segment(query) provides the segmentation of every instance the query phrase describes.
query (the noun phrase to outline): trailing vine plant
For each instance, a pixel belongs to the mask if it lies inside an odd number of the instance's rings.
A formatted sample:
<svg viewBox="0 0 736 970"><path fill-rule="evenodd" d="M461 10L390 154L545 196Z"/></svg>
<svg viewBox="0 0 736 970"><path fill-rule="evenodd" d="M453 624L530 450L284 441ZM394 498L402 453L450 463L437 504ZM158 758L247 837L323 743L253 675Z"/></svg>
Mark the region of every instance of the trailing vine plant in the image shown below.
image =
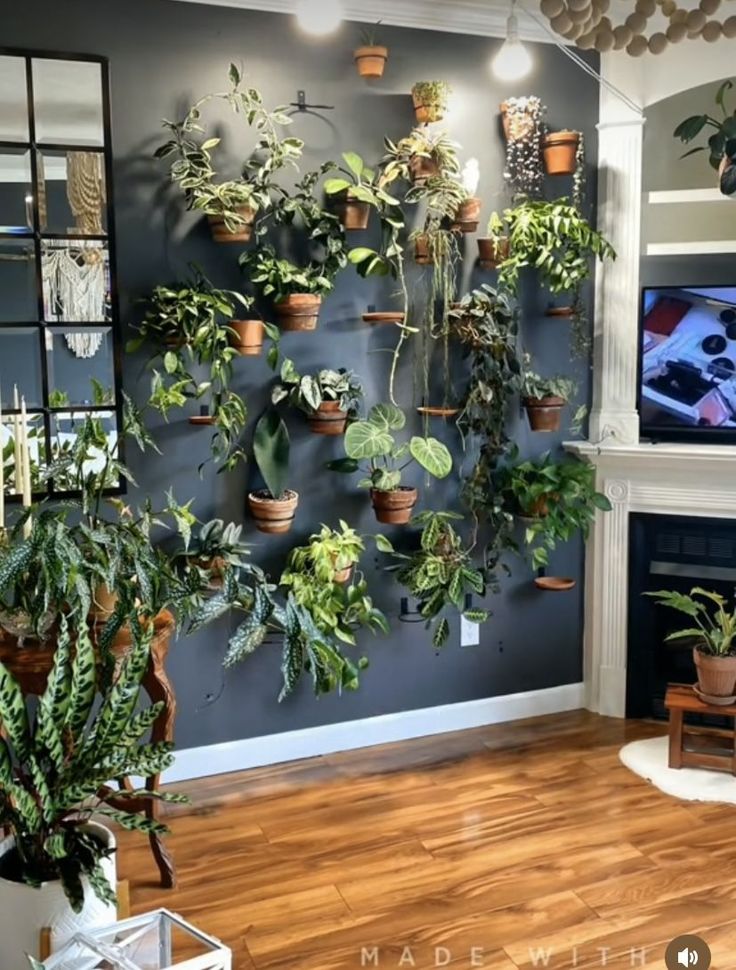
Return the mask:
<svg viewBox="0 0 736 970"><path fill-rule="evenodd" d="M544 177L542 158L542 139L544 132L543 119L547 109L537 96L508 98L501 106L507 144L506 165L504 176L514 195L521 194L534 198L542 196Z"/></svg>

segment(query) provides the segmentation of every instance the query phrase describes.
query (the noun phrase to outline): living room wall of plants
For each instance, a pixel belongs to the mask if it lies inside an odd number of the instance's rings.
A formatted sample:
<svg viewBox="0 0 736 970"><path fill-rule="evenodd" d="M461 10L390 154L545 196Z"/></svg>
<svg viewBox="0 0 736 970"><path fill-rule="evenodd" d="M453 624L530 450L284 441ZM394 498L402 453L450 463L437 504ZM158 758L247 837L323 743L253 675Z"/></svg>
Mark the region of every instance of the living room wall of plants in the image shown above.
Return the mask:
<svg viewBox="0 0 736 970"><path fill-rule="evenodd" d="M170 662L180 704L178 742L187 747L369 715L579 681L581 541L596 510L606 510L587 468L566 457L558 445L584 425L590 362L591 278L597 263L615 256L593 225L597 89L552 49L540 48L537 73L522 90L502 89L487 70L494 42L379 26L378 41L389 53L374 60L369 81L356 24L325 40L306 39L280 16L156 1L146 5L146 37L121 21L67 43L111 56L119 264L127 342L124 370L130 433L125 463L133 469L128 508L151 502L134 527L151 539L151 608L174 607L183 628ZM459 647L459 616L480 626L480 647ZM153 510L170 513L162 529Z"/></svg>

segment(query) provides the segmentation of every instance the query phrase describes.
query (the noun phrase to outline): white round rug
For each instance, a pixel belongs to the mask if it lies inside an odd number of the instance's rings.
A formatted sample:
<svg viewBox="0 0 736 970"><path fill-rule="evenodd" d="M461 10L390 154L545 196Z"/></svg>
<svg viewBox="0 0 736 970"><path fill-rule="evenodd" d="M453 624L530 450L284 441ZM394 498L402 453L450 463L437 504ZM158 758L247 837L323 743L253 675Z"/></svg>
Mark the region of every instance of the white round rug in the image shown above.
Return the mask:
<svg viewBox="0 0 736 970"><path fill-rule="evenodd" d="M668 754L669 742L667 736L632 742L621 749L619 756L624 765L636 774L649 781L664 793L686 800L729 803L736 803L736 777L726 772L687 768L673 769L668 768Z"/></svg>

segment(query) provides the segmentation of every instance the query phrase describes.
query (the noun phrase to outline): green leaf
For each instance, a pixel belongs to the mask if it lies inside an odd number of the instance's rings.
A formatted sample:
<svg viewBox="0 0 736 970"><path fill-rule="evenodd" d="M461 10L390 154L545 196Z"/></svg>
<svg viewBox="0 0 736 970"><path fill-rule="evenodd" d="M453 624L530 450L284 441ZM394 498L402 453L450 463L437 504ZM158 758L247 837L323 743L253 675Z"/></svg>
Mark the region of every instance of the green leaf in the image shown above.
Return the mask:
<svg viewBox="0 0 736 970"><path fill-rule="evenodd" d="M443 617L438 624L433 637L433 646L438 649L444 646L449 637L450 631L448 619Z"/></svg>
<svg viewBox="0 0 736 970"><path fill-rule="evenodd" d="M345 449L348 456L357 461L367 459L371 459L390 454L394 444L394 440L388 431L369 421L358 421L348 427L345 437Z"/></svg>
<svg viewBox="0 0 736 970"><path fill-rule="evenodd" d="M348 258L351 263L355 265L360 264L376 255L375 250L365 247L356 247L348 253Z"/></svg>
<svg viewBox="0 0 736 970"><path fill-rule="evenodd" d="M178 370L178 358L176 352L169 350L164 356L164 368L169 375L173 375Z"/></svg>
<svg viewBox="0 0 736 970"><path fill-rule="evenodd" d="M347 166L357 179L360 179L364 172L365 166L361 157L355 153L350 151L343 153L342 156Z"/></svg>
<svg viewBox="0 0 736 970"><path fill-rule="evenodd" d="M375 537L376 546L380 552L390 554L394 552L394 547L390 540L385 536L381 534L377 534Z"/></svg>
<svg viewBox="0 0 736 970"><path fill-rule="evenodd" d="M255 430L253 447L255 459L268 490L273 498L277 498L285 493L289 471L290 449L290 440L287 427L278 413L269 409L259 420Z"/></svg>
<svg viewBox="0 0 736 970"><path fill-rule="evenodd" d="M370 409L368 416L368 421L388 430L401 430L405 427L406 421L405 415L401 409L395 405L391 404L378 404Z"/></svg>
<svg viewBox="0 0 736 970"><path fill-rule="evenodd" d="M441 479L447 477L452 470L453 464L451 454L445 445L433 438L412 437L409 447L412 456L427 472L436 478Z"/></svg>
<svg viewBox="0 0 736 970"><path fill-rule="evenodd" d="M334 178L326 180L324 187L325 191L328 195L334 195L345 191L350 188L350 184L345 178Z"/></svg>
<svg viewBox="0 0 736 970"><path fill-rule="evenodd" d="M356 472L359 468L359 464L355 459L346 457L328 462L326 466L328 470L345 474L351 474Z"/></svg>

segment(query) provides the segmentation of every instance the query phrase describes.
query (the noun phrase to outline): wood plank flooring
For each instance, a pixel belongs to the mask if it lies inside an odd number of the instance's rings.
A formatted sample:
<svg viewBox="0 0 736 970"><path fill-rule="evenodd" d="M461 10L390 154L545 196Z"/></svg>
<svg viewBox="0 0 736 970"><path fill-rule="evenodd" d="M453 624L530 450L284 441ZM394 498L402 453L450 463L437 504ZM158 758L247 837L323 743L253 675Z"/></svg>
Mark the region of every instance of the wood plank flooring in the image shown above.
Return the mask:
<svg viewBox="0 0 736 970"><path fill-rule="evenodd" d="M665 944L682 933L698 932L712 947L714 970L736 969L736 807L679 802L657 791L622 767L616 754L625 741L666 733L666 725L621 721L575 712L357 751L176 786L191 795L192 805L167 809L179 879L178 889L169 893L155 886L156 872L145 841L127 833L120 836L119 876L131 879L134 913L165 905L222 939L233 949L235 970L357 970L363 966L504 970L622 968L643 966L663 970Z"/></svg>

